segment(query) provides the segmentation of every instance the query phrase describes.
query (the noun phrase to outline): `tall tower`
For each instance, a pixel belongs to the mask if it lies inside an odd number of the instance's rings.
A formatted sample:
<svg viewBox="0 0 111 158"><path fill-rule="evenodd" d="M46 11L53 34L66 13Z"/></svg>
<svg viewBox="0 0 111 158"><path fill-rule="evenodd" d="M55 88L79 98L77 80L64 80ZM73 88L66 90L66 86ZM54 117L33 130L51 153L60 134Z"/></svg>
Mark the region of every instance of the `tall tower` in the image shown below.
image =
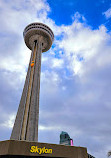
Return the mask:
<svg viewBox="0 0 111 158"><path fill-rule="evenodd" d="M42 52L48 51L50 48L52 44L54 39L54 35L52 31L47 25L40 23L31 23L33 24L29 24L24 30L23 34L25 43L30 50L32 50L30 61L26 78L23 91L22 94L21 99L16 117L10 140L11 139L18 140L37 141L38 141L38 129L39 109L39 99L40 85L40 81L41 61L41 56Z"/></svg>

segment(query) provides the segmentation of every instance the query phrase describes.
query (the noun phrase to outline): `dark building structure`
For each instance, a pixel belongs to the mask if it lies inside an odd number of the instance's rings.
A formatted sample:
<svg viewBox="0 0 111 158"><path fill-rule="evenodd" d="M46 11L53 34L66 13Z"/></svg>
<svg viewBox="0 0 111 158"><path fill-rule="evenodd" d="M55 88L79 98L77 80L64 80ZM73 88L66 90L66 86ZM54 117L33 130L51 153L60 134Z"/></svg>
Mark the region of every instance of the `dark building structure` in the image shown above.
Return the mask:
<svg viewBox="0 0 111 158"><path fill-rule="evenodd" d="M60 144L67 145L71 145L71 141L73 141L70 137L68 133L63 131L62 131L60 135Z"/></svg>
<svg viewBox="0 0 111 158"><path fill-rule="evenodd" d="M70 138L69 134L66 132L62 131L60 135L60 142L59 143L63 145L67 145L71 146L71 139L72 141L74 140ZM96 158L92 156L93 155L88 154L88 158Z"/></svg>
<svg viewBox="0 0 111 158"><path fill-rule="evenodd" d="M89 154L88 153L88 158L95 158L95 157Z"/></svg>

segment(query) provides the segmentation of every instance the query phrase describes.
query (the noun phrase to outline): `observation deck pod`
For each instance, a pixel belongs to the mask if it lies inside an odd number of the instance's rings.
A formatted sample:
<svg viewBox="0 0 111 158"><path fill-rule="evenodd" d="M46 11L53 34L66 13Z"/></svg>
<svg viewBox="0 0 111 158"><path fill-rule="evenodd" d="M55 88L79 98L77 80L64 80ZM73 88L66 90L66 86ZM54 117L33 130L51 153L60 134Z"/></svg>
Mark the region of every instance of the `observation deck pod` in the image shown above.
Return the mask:
<svg viewBox="0 0 111 158"><path fill-rule="evenodd" d="M42 52L45 52L49 50L54 40L54 35L52 31L47 25L40 23L32 23L28 25L24 30L23 34L25 43L27 47L31 50L33 49L33 45L35 41L38 41L38 38L42 43Z"/></svg>

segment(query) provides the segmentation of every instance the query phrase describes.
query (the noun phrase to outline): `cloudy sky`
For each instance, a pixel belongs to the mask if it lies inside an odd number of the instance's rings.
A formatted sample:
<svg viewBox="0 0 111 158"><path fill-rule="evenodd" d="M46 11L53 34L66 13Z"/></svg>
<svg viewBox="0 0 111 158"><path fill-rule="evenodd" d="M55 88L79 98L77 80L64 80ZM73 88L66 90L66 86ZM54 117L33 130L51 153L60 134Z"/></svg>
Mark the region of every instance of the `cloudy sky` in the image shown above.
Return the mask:
<svg viewBox="0 0 111 158"><path fill-rule="evenodd" d="M80 146L87 147L88 152L97 158L106 158L108 150L111 150L111 1L109 0L12 0L0 0L0 140L5 140L10 138L11 132L21 96L31 52L25 45L23 37L23 30L29 23L36 22L42 22L48 25L53 30L55 37L52 47L49 51L42 54L41 80L40 103L39 130L39 142L43 142L59 144L59 136L62 130L68 132L74 142L74 146Z"/></svg>

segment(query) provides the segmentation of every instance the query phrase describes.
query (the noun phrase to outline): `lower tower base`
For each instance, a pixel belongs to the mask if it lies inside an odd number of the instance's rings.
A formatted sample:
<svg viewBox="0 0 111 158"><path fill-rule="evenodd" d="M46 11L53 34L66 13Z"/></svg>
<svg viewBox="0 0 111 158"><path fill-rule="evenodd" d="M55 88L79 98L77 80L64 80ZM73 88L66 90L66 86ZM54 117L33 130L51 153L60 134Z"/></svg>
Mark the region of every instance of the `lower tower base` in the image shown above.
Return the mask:
<svg viewBox="0 0 111 158"><path fill-rule="evenodd" d="M51 158L49 157L58 158L88 158L87 149L83 147L67 146L63 145L51 144L45 143L33 142L23 141L11 140L7 140L5 141L0 141L0 158L40 158Z"/></svg>

